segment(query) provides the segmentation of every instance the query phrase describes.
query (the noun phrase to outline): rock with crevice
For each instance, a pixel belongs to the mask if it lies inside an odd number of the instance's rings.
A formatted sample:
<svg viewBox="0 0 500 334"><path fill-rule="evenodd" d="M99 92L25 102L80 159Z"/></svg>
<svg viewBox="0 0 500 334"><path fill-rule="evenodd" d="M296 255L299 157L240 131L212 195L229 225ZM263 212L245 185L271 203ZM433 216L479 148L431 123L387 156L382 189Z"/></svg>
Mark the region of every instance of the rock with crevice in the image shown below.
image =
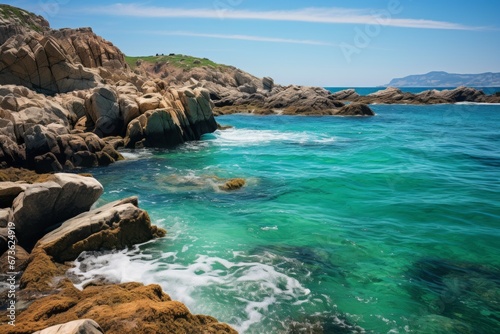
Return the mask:
<svg viewBox="0 0 500 334"><path fill-rule="evenodd" d="M85 109L87 121L91 121L94 125L93 132L97 134L100 137L112 136L121 134L123 127L123 119L120 113L120 108L117 93L109 86L96 87L86 98L85 103Z"/></svg>
<svg viewBox="0 0 500 334"><path fill-rule="evenodd" d="M102 207L81 214L64 222L59 228L47 234L35 246L42 249L57 262L74 261L82 251L91 251L117 249L123 249L165 235L165 231L151 224L150 218L146 211L139 209L136 197L116 201Z"/></svg>
<svg viewBox="0 0 500 334"><path fill-rule="evenodd" d="M63 49L56 38L32 31L25 34L12 36L4 44L0 46L0 52L3 56L0 60L0 84L11 84L24 86L45 94L53 94L85 89L94 87L103 79L94 71L85 67L81 64L75 64Z"/></svg>
<svg viewBox="0 0 500 334"><path fill-rule="evenodd" d="M37 240L45 234L47 230L82 212L89 210L92 205L99 197L103 191L102 185L95 179L74 174L59 173L48 177L46 182L27 185L24 191L19 194L15 199L12 206L13 214L13 220L16 225L17 237L21 246L29 250L33 247Z"/></svg>

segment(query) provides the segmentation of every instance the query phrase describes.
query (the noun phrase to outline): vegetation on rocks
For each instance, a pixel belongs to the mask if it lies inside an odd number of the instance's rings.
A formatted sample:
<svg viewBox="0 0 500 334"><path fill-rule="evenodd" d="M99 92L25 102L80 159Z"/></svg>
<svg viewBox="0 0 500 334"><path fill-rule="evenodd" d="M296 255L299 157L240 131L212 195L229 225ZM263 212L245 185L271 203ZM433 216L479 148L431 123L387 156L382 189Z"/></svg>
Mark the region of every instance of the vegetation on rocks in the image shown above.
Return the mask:
<svg viewBox="0 0 500 334"><path fill-rule="evenodd" d="M226 67L225 65L218 64L206 58L200 58L186 55L176 54L171 54L167 55L145 56L126 56L125 59L126 63L130 66L131 69L135 69L138 66L143 63L160 64L162 63L171 65L179 68L189 70L193 68L206 66L215 69L219 68Z"/></svg>

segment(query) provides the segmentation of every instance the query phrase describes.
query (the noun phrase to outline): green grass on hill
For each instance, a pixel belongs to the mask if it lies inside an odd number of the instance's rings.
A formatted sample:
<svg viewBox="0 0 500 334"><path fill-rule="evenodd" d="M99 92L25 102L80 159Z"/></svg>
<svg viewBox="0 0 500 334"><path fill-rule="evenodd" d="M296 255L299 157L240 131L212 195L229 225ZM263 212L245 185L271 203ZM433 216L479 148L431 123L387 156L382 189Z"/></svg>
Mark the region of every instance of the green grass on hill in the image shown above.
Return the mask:
<svg viewBox="0 0 500 334"><path fill-rule="evenodd" d="M18 18L22 25L38 32L42 31L40 27L32 23L29 19L37 16L33 13L29 12L12 6L3 4L0 4L0 17L9 19L10 18Z"/></svg>
<svg viewBox="0 0 500 334"><path fill-rule="evenodd" d="M169 64L179 68L188 69L205 66L215 68L226 66L224 65L218 64L206 58L200 58L189 56L177 54L169 54L171 55L148 56L144 56L134 57L126 56L125 59L128 65L133 69L137 66L137 61L149 62L154 64L158 62L168 62Z"/></svg>

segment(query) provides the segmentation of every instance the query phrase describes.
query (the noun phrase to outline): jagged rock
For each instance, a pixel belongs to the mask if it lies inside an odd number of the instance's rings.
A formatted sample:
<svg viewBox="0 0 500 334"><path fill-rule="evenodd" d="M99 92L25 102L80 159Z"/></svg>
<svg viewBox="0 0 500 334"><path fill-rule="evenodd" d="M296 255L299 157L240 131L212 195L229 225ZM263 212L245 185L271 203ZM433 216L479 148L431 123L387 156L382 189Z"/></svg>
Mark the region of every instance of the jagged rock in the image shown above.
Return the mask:
<svg viewBox="0 0 500 334"><path fill-rule="evenodd" d="M190 87L186 87L177 90L171 89L163 96L158 93L147 94L137 99L142 115L128 123L125 141L126 147L134 148L142 146L159 147L171 147L182 143L189 140L196 140L206 133L215 131L217 126L212 112L213 105L210 100L209 92L203 88L197 87L193 89Z"/></svg>
<svg viewBox="0 0 500 334"><path fill-rule="evenodd" d="M67 128L69 125L70 112L56 101L22 86L7 85L5 86L0 86L0 117L11 122L14 127L15 140L18 142L24 142L24 133L37 124L46 126L52 124L58 124Z"/></svg>
<svg viewBox="0 0 500 334"><path fill-rule="evenodd" d="M375 114L371 109L370 107L365 104L357 103L352 103L350 104L345 106L336 111L335 115L344 116L374 116Z"/></svg>
<svg viewBox="0 0 500 334"><path fill-rule="evenodd" d="M343 90L338 92L332 93L332 97L336 100L342 101L343 100L348 100L358 98L360 95L353 89L346 89L348 90Z"/></svg>
<svg viewBox="0 0 500 334"><path fill-rule="evenodd" d="M79 119L87 115L85 104L85 99L74 96L69 96L64 99L64 105L65 107L70 113L76 115L73 117L71 117L73 121L72 124L74 125L78 119Z"/></svg>
<svg viewBox="0 0 500 334"><path fill-rule="evenodd" d="M0 135L0 166L6 165L3 167L10 166L19 166L23 165L26 159L25 149L14 141L9 137L4 135Z"/></svg>
<svg viewBox="0 0 500 334"><path fill-rule="evenodd" d="M27 188L27 184L23 183L12 182L6 181L2 181L4 182L0 182L0 208L10 208L15 198Z"/></svg>
<svg viewBox="0 0 500 334"><path fill-rule="evenodd" d="M96 86L102 80L98 74L89 69L85 68L80 64L74 64L68 57L55 38L50 36L45 36L33 31L26 34L13 36L0 46L0 52L3 56L0 59L0 84L10 84L21 85L47 94L51 94L91 88Z"/></svg>
<svg viewBox="0 0 500 334"><path fill-rule="evenodd" d="M59 228L47 234L37 242L36 247L43 249L46 253L58 262L75 260L82 251L93 251L109 249L121 249L165 235L165 231L151 224L149 216L147 212L138 208L137 198L133 198L117 201L96 209L81 214L64 222Z"/></svg>
<svg viewBox="0 0 500 334"><path fill-rule="evenodd" d="M94 320L90 319L81 319L72 321L62 324L52 326L45 329L34 332L33 334L62 334L60 333L69 334L104 334L104 333L100 326Z"/></svg>
<svg viewBox="0 0 500 334"><path fill-rule="evenodd" d="M26 148L26 157L29 163L35 161L35 157L43 155L47 153L51 153L58 156L61 152L58 144L57 135L46 127L42 125L35 125L27 130L25 134L24 133Z"/></svg>
<svg viewBox="0 0 500 334"><path fill-rule="evenodd" d="M250 84L247 83L237 88L240 92L248 94L253 94L257 92L257 87L254 86Z"/></svg>
<svg viewBox="0 0 500 334"><path fill-rule="evenodd" d="M437 95L443 98L452 102L472 102L479 101L486 95L482 91L472 88L462 86L452 90L444 90L440 92L436 92L436 96Z"/></svg>
<svg viewBox="0 0 500 334"><path fill-rule="evenodd" d="M26 32L34 30L39 32L48 31L50 26L48 21L45 20L42 16L38 16L22 9L3 4L0 7L0 45L4 43L8 39L13 36L26 33Z"/></svg>
<svg viewBox="0 0 500 334"><path fill-rule="evenodd" d="M48 173L52 172L57 171L59 172L63 170L63 167L59 162L56 157L52 152L49 152L42 155L36 156L34 159L35 171L38 173Z"/></svg>
<svg viewBox="0 0 500 334"><path fill-rule="evenodd" d="M270 77L264 77L262 80L263 89L269 91L271 91L273 89L274 85L274 80Z"/></svg>
<svg viewBox="0 0 500 334"><path fill-rule="evenodd" d="M103 189L101 184L95 179L74 174L59 173L48 177L46 182L34 184L27 186L25 190L16 197L13 203L13 220L16 225L17 237L21 246L30 249L33 245L50 227L78 214L87 211L102 193Z"/></svg>
<svg viewBox="0 0 500 334"><path fill-rule="evenodd" d="M60 46L69 57L72 62L81 64L87 68L103 67L116 70L123 69L127 67L123 53L110 42L103 39L102 37L95 35L90 27L85 28L71 29L67 28L58 30L50 30L49 35L57 40Z"/></svg>
<svg viewBox="0 0 500 334"><path fill-rule="evenodd" d="M99 137L105 137L120 134L123 127L123 120L121 116L116 92L110 87L98 87L93 90L91 94L88 95L85 101L85 105L87 121L91 120L95 126L93 130Z"/></svg>
<svg viewBox="0 0 500 334"><path fill-rule="evenodd" d="M168 107L162 95L158 93L148 93L138 98L137 99L137 103L139 107L140 114L144 114L146 111L155 110L161 108L166 108Z"/></svg>
<svg viewBox="0 0 500 334"><path fill-rule="evenodd" d="M143 131L146 146L155 147L172 147L184 142L182 129L175 111L173 110L158 109L147 113L147 122Z"/></svg>
<svg viewBox="0 0 500 334"><path fill-rule="evenodd" d="M322 88L316 87L307 87L291 85L271 95L265 102L265 107L272 109L278 109L293 108L297 110L296 112L305 113L313 111L319 111L333 109L343 105L337 101L332 97L330 92Z"/></svg>

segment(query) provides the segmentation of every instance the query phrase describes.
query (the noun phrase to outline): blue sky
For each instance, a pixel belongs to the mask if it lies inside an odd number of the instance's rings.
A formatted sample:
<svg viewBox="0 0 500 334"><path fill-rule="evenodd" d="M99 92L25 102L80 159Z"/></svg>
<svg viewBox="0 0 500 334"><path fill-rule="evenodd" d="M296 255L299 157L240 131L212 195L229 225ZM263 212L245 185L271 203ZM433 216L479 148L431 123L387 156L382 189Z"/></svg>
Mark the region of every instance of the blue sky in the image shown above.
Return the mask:
<svg viewBox="0 0 500 334"><path fill-rule="evenodd" d="M487 1L391 0L329 1L323 0L301 1L288 0L264 1L257 0L133 1L20 0L3 2L29 10L46 17L54 28L91 26L95 32L116 45L127 55L137 56L161 53L178 53L209 58L213 61L236 66L257 76L272 76L277 83L325 86L373 86L388 83L392 78L438 70L459 73L500 72L500 1L494 0Z"/></svg>

